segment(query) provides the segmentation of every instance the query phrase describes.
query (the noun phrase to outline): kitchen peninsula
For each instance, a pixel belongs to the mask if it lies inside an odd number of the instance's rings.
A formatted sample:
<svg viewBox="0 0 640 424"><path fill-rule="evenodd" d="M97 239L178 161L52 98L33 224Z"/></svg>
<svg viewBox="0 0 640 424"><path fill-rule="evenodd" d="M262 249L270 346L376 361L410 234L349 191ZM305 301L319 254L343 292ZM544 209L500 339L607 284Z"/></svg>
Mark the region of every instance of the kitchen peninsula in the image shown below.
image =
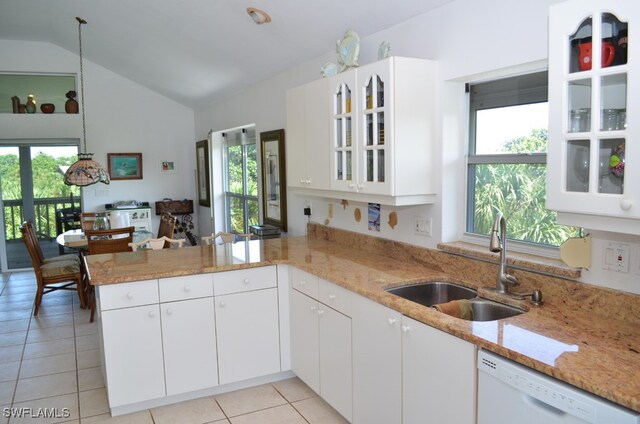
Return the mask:
<svg viewBox="0 0 640 424"><path fill-rule="evenodd" d="M97 289L101 342L104 352L104 372L111 410L114 415L236 388L290 375L289 302L292 271L297 269L348 290L355 298L364 298L403 316L435 328L477 347L489 350L553 377L636 411L640 408L640 297L519 269L513 271L522 283L521 290L542 289L546 303L539 308L522 301L514 304L529 310L521 315L494 322L474 322L457 319L386 293L383 288L428 280L450 281L477 289L480 296L508 303L484 289L493 286L497 264L311 224L306 237L254 241L232 244L90 256L86 257L92 283ZM260 324L260 349L252 351L250 346L234 340L243 330ZM198 362L212 364L209 370L201 367L187 372L198 376L198 381L184 381L172 371ZM207 349L177 351L172 348L207 338L200 332L209 332ZM134 398L145 390L129 386L127 372L147 372L134 380L135 385L155 385L145 397ZM183 310L192 314L176 328L166 324ZM237 373L247 364L231 363L232 359L260 363L246 374ZM223 314L233 309L235 301L248 302L227 320ZM145 352L130 356L127 343L139 344ZM112 317L125 311L128 315L114 327ZM135 330L145 317L158 323ZM234 358L235 352L224 351L229 345L244 354ZM353 364L361 360L354 351ZM117 348L116 360L109 352ZM210 354L206 357L196 357L204 351ZM209 316L208 321L194 317ZM259 351L259 361L252 355ZM131 392L121 393L122 386ZM136 340L143 333L145 340Z"/></svg>

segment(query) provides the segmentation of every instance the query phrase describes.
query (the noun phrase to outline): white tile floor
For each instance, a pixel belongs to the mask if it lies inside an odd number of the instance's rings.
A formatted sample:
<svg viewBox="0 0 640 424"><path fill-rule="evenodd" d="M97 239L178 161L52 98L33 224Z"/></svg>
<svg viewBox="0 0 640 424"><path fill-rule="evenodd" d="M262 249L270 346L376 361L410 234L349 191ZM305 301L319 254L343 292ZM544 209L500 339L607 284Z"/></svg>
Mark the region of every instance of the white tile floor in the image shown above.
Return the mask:
<svg viewBox="0 0 640 424"><path fill-rule="evenodd" d="M110 416L101 372L98 347L97 324L89 322L89 311L80 309L76 292L60 291L45 295L37 317L32 317L32 306L35 290L35 278L32 272L0 274L0 411L0 424L31 423L111 423L200 424L204 423L251 424L340 424L347 422L302 382L295 378L211 397L203 398L117 417ZM8 413L20 411L28 415L8 417ZM52 413L58 417L35 416L46 412Z"/></svg>

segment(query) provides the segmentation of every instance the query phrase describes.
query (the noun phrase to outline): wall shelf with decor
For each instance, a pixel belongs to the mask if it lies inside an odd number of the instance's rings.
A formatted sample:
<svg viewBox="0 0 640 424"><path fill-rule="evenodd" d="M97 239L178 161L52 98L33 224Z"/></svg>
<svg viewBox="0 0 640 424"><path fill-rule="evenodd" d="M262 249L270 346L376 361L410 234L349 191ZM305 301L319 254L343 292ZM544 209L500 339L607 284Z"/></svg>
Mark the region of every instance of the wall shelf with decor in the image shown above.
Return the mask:
<svg viewBox="0 0 640 424"><path fill-rule="evenodd" d="M61 74L18 74L0 73L0 113L17 114L78 114L78 105L76 97L76 80L75 75ZM27 110L28 96L33 96L35 107L31 111Z"/></svg>

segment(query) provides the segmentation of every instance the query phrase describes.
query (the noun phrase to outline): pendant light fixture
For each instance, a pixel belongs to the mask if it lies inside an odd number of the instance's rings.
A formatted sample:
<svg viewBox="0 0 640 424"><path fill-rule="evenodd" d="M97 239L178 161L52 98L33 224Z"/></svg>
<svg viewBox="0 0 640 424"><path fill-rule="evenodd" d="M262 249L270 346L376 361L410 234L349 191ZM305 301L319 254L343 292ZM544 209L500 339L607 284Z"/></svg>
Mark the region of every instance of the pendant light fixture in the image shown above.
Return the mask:
<svg viewBox="0 0 640 424"><path fill-rule="evenodd" d="M93 153L87 153L86 140L85 106L84 99L83 66L83 57L81 29L82 25L87 23L83 18L75 17L78 22L79 42L80 72L80 94L82 114L83 144L83 151L78 154L78 160L67 169L64 178L65 185L73 185L82 187L91 185L100 182L106 184L110 184L110 178L108 173L102 165L92 159Z"/></svg>

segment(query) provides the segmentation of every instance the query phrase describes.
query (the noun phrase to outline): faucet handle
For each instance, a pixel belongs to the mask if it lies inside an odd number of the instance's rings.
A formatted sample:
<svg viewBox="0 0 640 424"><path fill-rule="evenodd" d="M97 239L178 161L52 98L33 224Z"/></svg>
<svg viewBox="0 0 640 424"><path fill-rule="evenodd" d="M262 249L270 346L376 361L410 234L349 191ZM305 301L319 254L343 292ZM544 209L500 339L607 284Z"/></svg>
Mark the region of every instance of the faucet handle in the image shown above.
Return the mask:
<svg viewBox="0 0 640 424"><path fill-rule="evenodd" d="M512 286L516 286L519 285L519 282L517 278L510 274L506 273L502 276L504 277L503 282Z"/></svg>

